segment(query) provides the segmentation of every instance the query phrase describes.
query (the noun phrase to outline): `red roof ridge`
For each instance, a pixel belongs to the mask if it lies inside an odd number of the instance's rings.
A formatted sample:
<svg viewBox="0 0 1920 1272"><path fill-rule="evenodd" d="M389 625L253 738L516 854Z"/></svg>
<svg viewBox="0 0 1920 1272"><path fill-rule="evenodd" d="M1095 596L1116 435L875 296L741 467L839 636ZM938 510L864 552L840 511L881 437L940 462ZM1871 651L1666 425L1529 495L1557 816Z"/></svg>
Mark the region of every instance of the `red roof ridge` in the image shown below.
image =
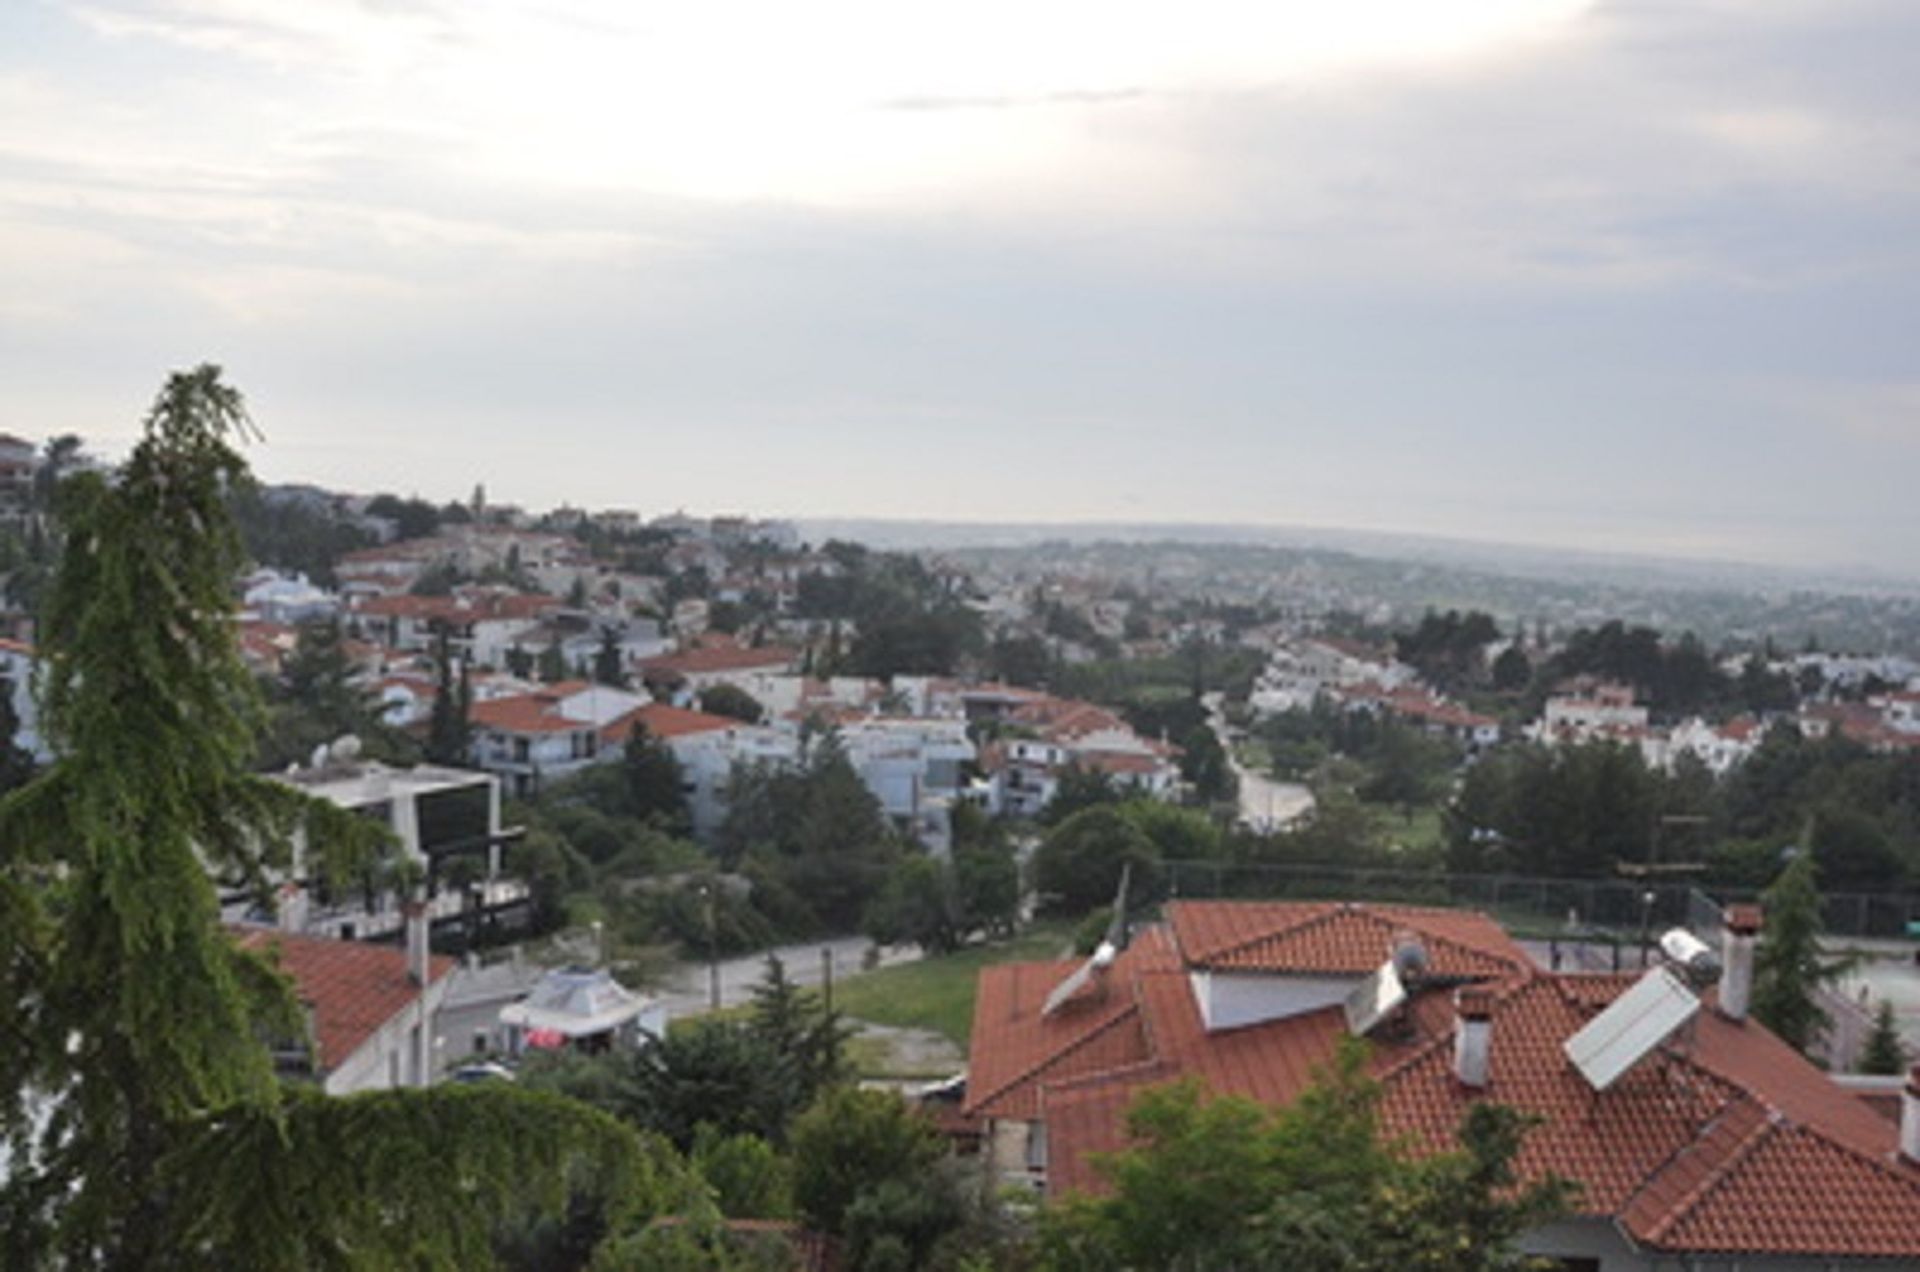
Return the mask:
<svg viewBox="0 0 1920 1272"><path fill-rule="evenodd" d="M1749 1108L1758 1115L1754 1125L1743 1133L1717 1163L1708 1166L1703 1177L1672 1203L1663 1207L1660 1216L1638 1233L1646 1242L1657 1243L1708 1198L1781 1124L1781 1116L1747 1094L1732 1100L1710 1118L1694 1139L1679 1146L1621 1205L1619 1214L1631 1224L1631 1210L1644 1199L1653 1205L1650 1193L1677 1162L1709 1151L1715 1131Z"/></svg>
<svg viewBox="0 0 1920 1272"><path fill-rule="evenodd" d="M1420 924L1420 919L1432 915L1460 916L1461 911L1440 907L1395 906L1388 911L1362 902L1341 901L1323 903L1319 911L1216 948L1192 955L1182 947L1180 952L1191 967L1207 968L1260 944L1298 935L1316 927L1326 926L1344 916L1355 915L1378 922L1390 930L1410 926L1423 941L1442 945L1472 960L1481 958L1525 969L1526 964L1514 962L1510 957L1477 947ZM1188 906L1205 902L1186 902ZM1383 963L1388 953L1383 950Z"/></svg>

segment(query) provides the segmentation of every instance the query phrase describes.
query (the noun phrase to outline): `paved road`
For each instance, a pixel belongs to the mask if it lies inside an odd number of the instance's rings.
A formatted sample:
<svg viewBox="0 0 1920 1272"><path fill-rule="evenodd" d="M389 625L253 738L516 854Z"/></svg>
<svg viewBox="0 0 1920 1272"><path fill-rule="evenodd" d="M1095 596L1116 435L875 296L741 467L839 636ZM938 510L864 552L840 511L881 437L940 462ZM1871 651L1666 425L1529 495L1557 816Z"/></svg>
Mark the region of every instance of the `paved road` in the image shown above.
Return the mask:
<svg viewBox="0 0 1920 1272"><path fill-rule="evenodd" d="M1254 830L1263 832L1281 829L1299 819L1312 809L1314 801L1311 791L1303 784L1277 781L1245 768L1235 756L1230 735L1221 711L1221 696L1214 692L1203 699L1209 713L1209 721L1224 750L1238 782L1240 820Z"/></svg>
<svg viewBox="0 0 1920 1272"><path fill-rule="evenodd" d="M822 950L831 951L832 974L836 980L859 973L871 942L862 937L846 937L777 947L772 952L782 960L788 978L800 985L817 988L823 980ZM677 964L651 991L665 1002L669 1019L700 1014L711 1008L710 968L704 963ZM766 953L721 960L718 964L720 1005L725 1008L750 1002L752 988L760 982L766 971ZM919 960L923 955L917 946L883 948L879 965L886 966Z"/></svg>

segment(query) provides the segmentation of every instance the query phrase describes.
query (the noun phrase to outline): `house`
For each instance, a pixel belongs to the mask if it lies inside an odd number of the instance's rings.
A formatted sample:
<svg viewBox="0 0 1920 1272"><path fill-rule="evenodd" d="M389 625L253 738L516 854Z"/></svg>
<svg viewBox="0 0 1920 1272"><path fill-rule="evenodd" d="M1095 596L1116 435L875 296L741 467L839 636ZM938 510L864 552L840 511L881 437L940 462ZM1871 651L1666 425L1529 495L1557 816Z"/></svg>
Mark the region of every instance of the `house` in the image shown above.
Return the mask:
<svg viewBox="0 0 1920 1272"><path fill-rule="evenodd" d="M522 828L501 825L501 781L487 773L423 764L406 770L348 755L324 755L316 764L281 775L279 779L311 795L379 822L390 831L401 855L418 867L427 887L427 921L435 927L453 927L485 915L509 920L529 902L525 885L503 873L503 849L522 834ZM392 937L404 926L400 904L391 894L334 893L307 871L304 840L296 833L291 871L280 883L274 920L282 931L347 940ZM229 897L222 908L230 920L254 917L251 898L243 894Z"/></svg>
<svg viewBox="0 0 1920 1272"><path fill-rule="evenodd" d="M729 640L723 643L699 644L676 653L641 659L638 665L645 682L669 691L679 705L687 705L703 690L719 684L730 684L749 692L756 677L793 672L800 658L797 650L783 646L743 647Z"/></svg>
<svg viewBox="0 0 1920 1272"><path fill-rule="evenodd" d="M0 522L12 525L22 524L31 516L34 503L34 485L40 462L37 449L32 442L10 434L0 434Z"/></svg>
<svg viewBox="0 0 1920 1272"><path fill-rule="evenodd" d="M499 776L515 797L537 790L543 781L569 775L616 755L631 726L630 716L648 703L648 698L628 691L581 681L570 681L544 686L534 691L474 702L468 715L472 734L471 760L479 768Z"/></svg>
<svg viewBox="0 0 1920 1272"><path fill-rule="evenodd" d="M1746 1016L1759 916L1751 905L1729 910L1720 969L1692 959L1679 971L1658 965L1640 976L1544 972L1489 918L1468 912L1357 903L1171 902L1165 922L1087 963L1010 963L981 972L963 1112L981 1119L995 1166L1056 1196L1101 1188L1093 1156L1127 1145L1124 1112L1144 1087L1190 1076L1210 1091L1277 1105L1293 1101L1349 1035L1364 1038L1369 1072L1380 1085L1382 1129L1420 1152L1443 1151L1472 1103L1494 1099L1538 1118L1516 1162L1523 1177L1557 1173L1582 1185L1571 1214L1525 1235L1525 1249L1587 1272L1878 1267L1920 1261L1920 1070L1910 1082L1896 1126Z"/></svg>
<svg viewBox="0 0 1920 1272"><path fill-rule="evenodd" d="M1543 706L1543 716L1533 730L1538 740L1545 742L1582 742L1598 738L1631 740L1647 734L1649 719L1648 709L1636 703L1633 689L1626 685L1580 680L1566 687L1564 691L1548 698Z"/></svg>
<svg viewBox="0 0 1920 1272"><path fill-rule="evenodd" d="M1180 779L1176 748L1165 742L1140 737L1116 713L1092 704L1029 691L987 687L984 693L967 692L968 719L983 718L999 722L1004 736L981 750L980 763L990 782L986 801L991 811L1019 816L1036 816L1056 792L1061 774L1070 768L1100 773L1117 786L1161 800L1176 795Z"/></svg>
<svg viewBox="0 0 1920 1272"><path fill-rule="evenodd" d="M838 737L848 759L889 819L935 853L945 854L951 843L951 809L963 790L963 766L976 758L975 746L967 735L965 721L887 716L868 716L841 723Z"/></svg>
<svg viewBox="0 0 1920 1272"><path fill-rule="evenodd" d="M405 948L291 933L269 928L235 928L235 938L240 947L269 956L288 977L309 1021L308 1037L275 1050L282 1069L317 1079L328 1095L429 1085L435 1070L435 1023L455 971L455 959L428 954L424 920L413 925Z"/></svg>
<svg viewBox="0 0 1920 1272"><path fill-rule="evenodd" d="M39 728L37 696L35 690L37 675L37 656L32 645L16 640L0 639L0 680L4 681L16 722L13 744L32 754L37 763L48 763L54 757Z"/></svg>

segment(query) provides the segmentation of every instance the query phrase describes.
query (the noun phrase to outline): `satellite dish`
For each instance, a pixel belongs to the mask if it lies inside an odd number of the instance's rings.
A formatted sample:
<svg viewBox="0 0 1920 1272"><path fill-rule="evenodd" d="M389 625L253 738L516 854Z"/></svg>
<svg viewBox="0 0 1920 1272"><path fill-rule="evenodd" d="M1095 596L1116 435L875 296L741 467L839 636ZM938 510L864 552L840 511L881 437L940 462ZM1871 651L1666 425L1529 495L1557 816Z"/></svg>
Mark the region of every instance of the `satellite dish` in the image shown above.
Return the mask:
<svg viewBox="0 0 1920 1272"><path fill-rule="evenodd" d="M334 760L349 762L359 757L362 751L362 743L357 735L349 733L338 738L331 744L330 751Z"/></svg>

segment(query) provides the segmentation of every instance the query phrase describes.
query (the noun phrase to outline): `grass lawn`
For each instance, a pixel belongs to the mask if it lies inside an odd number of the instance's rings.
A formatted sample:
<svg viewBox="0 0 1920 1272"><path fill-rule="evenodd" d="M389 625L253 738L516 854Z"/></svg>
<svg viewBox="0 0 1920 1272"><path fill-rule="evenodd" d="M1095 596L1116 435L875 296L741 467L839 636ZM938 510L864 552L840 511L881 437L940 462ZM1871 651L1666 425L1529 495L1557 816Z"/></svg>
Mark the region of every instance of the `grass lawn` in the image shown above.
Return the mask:
<svg viewBox="0 0 1920 1272"><path fill-rule="evenodd" d="M977 977L980 968L1002 962L1042 960L1058 956L1071 940L1071 923L1039 923L1012 940L963 950L955 954L903 964L836 980L833 992L834 1007L848 1016L885 1025L928 1029L946 1036L965 1050L969 1041Z"/></svg>

